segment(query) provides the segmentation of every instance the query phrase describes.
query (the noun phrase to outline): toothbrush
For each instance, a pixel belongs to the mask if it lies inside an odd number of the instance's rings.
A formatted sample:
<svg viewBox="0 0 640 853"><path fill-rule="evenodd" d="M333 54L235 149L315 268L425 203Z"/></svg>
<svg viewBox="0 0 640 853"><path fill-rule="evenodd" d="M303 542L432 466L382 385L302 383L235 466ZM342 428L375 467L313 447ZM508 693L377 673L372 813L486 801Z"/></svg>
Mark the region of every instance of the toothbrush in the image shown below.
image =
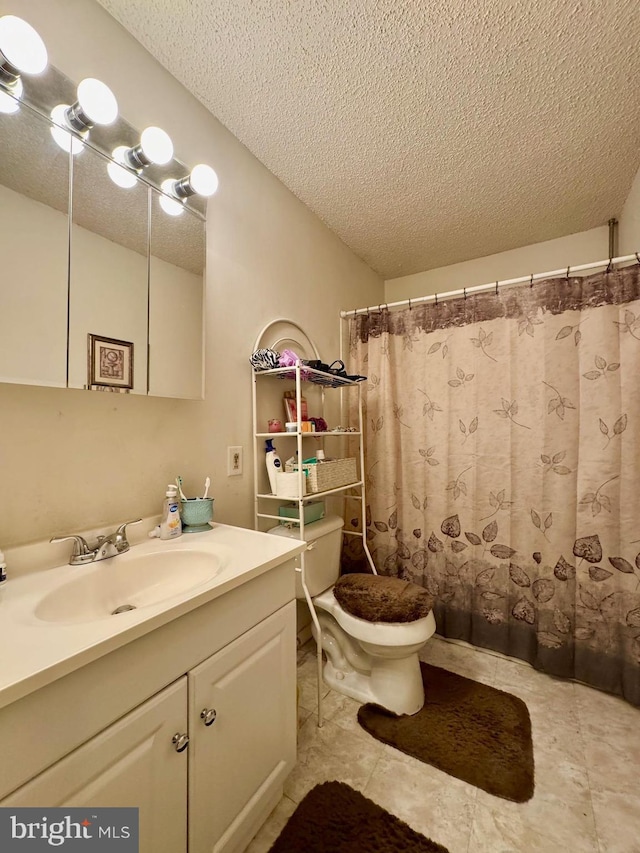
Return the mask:
<svg viewBox="0 0 640 853"><path fill-rule="evenodd" d="M178 475L176 478L176 484L178 487L180 495L182 500L185 501L187 500L183 492L182 487L182 477Z"/></svg>
<svg viewBox="0 0 640 853"><path fill-rule="evenodd" d="M207 476L205 482L205 489L203 497L203 500L207 498L208 491L210 486L210 477Z"/></svg>

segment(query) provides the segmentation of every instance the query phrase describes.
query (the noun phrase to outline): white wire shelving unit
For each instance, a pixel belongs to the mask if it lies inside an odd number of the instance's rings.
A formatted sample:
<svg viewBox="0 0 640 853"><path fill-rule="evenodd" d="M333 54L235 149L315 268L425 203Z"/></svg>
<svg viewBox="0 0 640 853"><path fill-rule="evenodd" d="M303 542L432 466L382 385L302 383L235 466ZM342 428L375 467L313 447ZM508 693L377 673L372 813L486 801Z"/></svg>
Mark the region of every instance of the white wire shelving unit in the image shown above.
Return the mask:
<svg viewBox="0 0 640 853"><path fill-rule="evenodd" d="M329 497L340 497L359 506L360 530L343 530L343 535L361 538L364 552L373 573L377 573L366 541L366 496L363 475L364 469L363 422L361 391L361 383L311 368L298 361L295 366L253 371L252 395L253 428L254 524L255 530L265 530L267 522L288 523L297 530L300 540L305 540L305 527L304 508L307 503ZM311 446L310 439L324 443L335 438L356 439L358 447L357 467L358 478L353 482L323 491L304 493L305 474L302 465L298 465L298 486L296 498L275 495L261 488L261 483L267 483L263 443L265 439L280 440L281 445L291 452L291 441L295 439L295 450L299 461L304 460L303 445ZM357 394L358 425L356 430L335 429L324 432L302 432L302 388L307 387L320 387L319 407L324 417L326 389L340 393L340 414L342 423L346 408L344 394ZM275 383L284 381L295 388L297 427L295 432L264 432L260 427L260 386L264 383ZM263 348L277 349L285 343L298 347L295 352L320 361L318 349L303 328L293 321L282 317L267 324L260 332L254 346L254 351ZM323 664L322 649L322 630L307 583L306 550L300 556L300 566L296 567L315 631L316 645L318 711L318 727L323 726L322 703ZM298 510L297 519L286 519L276 513L278 504L297 502ZM286 331L286 335L271 341L271 336L279 326ZM295 335L302 336L302 342Z"/></svg>

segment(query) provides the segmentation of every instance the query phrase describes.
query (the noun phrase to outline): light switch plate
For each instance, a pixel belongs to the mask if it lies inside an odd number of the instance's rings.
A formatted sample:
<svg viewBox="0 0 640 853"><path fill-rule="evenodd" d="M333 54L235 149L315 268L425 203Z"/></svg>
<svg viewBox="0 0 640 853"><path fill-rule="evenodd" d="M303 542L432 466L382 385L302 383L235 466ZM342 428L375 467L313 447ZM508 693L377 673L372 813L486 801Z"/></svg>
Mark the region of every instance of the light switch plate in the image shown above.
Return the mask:
<svg viewBox="0 0 640 853"><path fill-rule="evenodd" d="M242 446L229 446L227 449L227 475L232 476L241 475L243 471L243 450Z"/></svg>

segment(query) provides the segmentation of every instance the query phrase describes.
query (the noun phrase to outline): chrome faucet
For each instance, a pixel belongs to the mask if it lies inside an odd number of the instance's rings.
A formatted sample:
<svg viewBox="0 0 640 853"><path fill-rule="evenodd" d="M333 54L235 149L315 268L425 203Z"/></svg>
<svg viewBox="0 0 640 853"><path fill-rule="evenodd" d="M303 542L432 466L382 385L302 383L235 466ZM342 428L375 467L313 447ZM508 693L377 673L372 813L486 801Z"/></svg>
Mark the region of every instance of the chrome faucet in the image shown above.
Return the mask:
<svg viewBox="0 0 640 853"><path fill-rule="evenodd" d="M99 535L94 545L89 545L83 536L75 534L59 537L52 537L49 543L55 543L73 539L74 543L69 561L69 565L84 565L122 554L129 550L130 545L126 537L126 527L130 524L140 523L142 518L122 523L114 532L105 536Z"/></svg>

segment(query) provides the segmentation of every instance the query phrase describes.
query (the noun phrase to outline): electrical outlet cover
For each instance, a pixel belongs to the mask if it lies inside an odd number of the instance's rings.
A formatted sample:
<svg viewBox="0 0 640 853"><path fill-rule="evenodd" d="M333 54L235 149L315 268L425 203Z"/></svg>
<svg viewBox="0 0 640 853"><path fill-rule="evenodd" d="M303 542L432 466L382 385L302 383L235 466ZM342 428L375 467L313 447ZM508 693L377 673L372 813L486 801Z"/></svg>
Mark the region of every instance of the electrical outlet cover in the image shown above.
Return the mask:
<svg viewBox="0 0 640 853"><path fill-rule="evenodd" d="M227 476L234 476L241 475L243 471L243 450L242 446L229 446L227 449Z"/></svg>

